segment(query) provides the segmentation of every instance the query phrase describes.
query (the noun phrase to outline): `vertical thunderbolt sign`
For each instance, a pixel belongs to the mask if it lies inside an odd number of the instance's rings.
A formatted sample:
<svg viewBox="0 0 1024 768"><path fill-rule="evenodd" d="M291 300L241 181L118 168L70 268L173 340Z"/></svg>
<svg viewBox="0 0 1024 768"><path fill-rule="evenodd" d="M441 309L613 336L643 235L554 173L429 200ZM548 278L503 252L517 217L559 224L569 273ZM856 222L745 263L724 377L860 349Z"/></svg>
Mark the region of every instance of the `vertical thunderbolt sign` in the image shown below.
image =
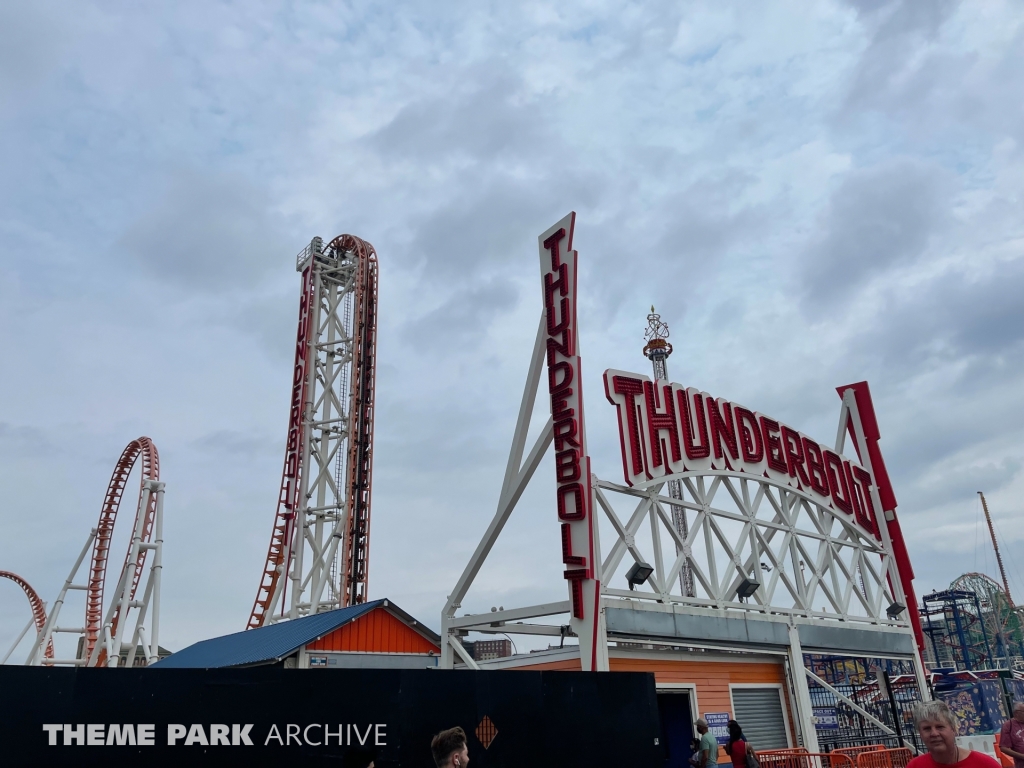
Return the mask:
<svg viewBox="0 0 1024 768"><path fill-rule="evenodd" d="M545 319L548 384L553 425L557 491L557 512L560 528L565 578L568 582L572 616L570 622L580 641L583 666L594 670L597 660L597 630L600 591L595 571L599 564L595 561L590 464L585 438L581 367L578 345L577 320L577 252L572 249L575 213L571 213L538 237Z"/></svg>

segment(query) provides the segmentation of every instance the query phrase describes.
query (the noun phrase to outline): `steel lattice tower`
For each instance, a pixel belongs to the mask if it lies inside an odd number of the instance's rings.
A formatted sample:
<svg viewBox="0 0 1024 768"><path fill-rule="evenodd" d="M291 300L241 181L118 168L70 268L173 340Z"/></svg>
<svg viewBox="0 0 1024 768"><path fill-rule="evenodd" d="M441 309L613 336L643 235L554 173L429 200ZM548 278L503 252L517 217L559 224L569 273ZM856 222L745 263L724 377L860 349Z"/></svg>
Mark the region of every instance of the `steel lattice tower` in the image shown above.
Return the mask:
<svg viewBox="0 0 1024 768"><path fill-rule="evenodd" d="M367 596L375 377L378 267L376 254L371 244L351 235L341 235L325 246L317 237L297 256L297 269L302 275L300 306L286 452L274 528L261 581L247 628L364 602Z"/></svg>
<svg viewBox="0 0 1024 768"><path fill-rule="evenodd" d="M644 355L651 360L655 381L668 383L667 360L673 350L672 345L667 340L669 336L669 327L655 311L652 304L644 336L647 343L643 350ZM688 535L688 523L686 510L683 506L671 505L673 523L681 538L686 542ZM683 596L693 597L695 594L692 570L687 561L680 570L680 584ZM681 482L677 480L668 481L669 497L682 501L684 497ZM677 545L677 556L680 550Z"/></svg>

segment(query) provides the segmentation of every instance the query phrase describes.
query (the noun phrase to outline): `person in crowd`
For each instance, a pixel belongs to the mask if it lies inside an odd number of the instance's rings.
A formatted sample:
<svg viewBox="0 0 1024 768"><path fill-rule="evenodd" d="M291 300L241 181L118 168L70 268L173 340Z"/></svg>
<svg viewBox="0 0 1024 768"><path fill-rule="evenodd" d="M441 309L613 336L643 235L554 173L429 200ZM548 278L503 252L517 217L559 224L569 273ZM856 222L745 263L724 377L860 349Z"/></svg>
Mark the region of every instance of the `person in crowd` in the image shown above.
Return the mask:
<svg viewBox="0 0 1024 768"><path fill-rule="evenodd" d="M431 742L431 752L437 768L467 768L469 761L468 749L465 731L459 726L441 732L434 736Z"/></svg>
<svg viewBox="0 0 1024 768"><path fill-rule="evenodd" d="M690 739L690 745L691 755L688 762L692 768L700 768L700 739L696 737Z"/></svg>
<svg viewBox="0 0 1024 768"><path fill-rule="evenodd" d="M1011 719L1006 721L1001 728L999 739L999 750L1013 759L1015 768L1024 768L1024 703L1019 702L1014 704Z"/></svg>
<svg viewBox="0 0 1024 768"><path fill-rule="evenodd" d="M706 768L717 764L718 752L718 747L716 739L709 731L709 726L705 719L699 718L695 723L696 729L699 735L699 743L696 755L698 759L695 765L699 768Z"/></svg>
<svg viewBox="0 0 1024 768"><path fill-rule="evenodd" d="M746 741L741 728L737 721L732 719L728 721L727 728L729 735L729 740L726 746L726 753L730 757L733 768L748 768L748 756L756 763L756 753L752 746Z"/></svg>
<svg viewBox="0 0 1024 768"><path fill-rule="evenodd" d="M940 700L918 703L914 710L914 723L928 752L909 761L907 768L932 768L955 765L959 768L1000 768L999 763L991 757L982 753L958 746L956 742L958 727L954 716L946 703Z"/></svg>

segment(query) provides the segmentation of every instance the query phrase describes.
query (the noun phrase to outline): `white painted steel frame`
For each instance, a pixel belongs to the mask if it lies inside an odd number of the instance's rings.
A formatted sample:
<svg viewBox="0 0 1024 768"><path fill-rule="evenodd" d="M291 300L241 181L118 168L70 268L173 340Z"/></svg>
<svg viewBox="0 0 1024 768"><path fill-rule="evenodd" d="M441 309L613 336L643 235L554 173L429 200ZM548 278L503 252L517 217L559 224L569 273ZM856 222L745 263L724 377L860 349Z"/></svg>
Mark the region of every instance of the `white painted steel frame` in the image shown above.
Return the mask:
<svg viewBox="0 0 1024 768"><path fill-rule="evenodd" d="M601 566L602 606L623 607L622 598L721 611L734 615L757 613L836 621L838 625L910 630L908 620L888 618L885 611L891 602L905 603L886 525L879 523L881 542L850 519L818 504L810 494L765 478L726 471L705 471L668 476L638 488L593 478L595 511L599 506L615 532L613 544ZM546 623L509 623L568 614L568 601L459 617L455 615L553 439L550 418L524 461L523 457L545 356L544 319L542 314L496 512L447 601L441 615L442 668L453 668L456 657L475 668L458 637L468 632L551 635L564 634L564 629ZM836 449L841 454L850 421L864 466L872 476L871 494L875 510L882 510L853 390L843 392ZM608 587L628 552L634 562L652 562L655 569L647 590L630 590ZM704 594L685 595L675 589L685 564ZM753 575L759 583L751 602L741 602L735 595L740 581ZM671 510L679 506L696 513L683 540ZM634 503L626 519L617 512L611 497L630 497ZM684 491L682 500L660 493L671 481L679 481ZM600 620L603 653L599 669L607 669L607 642L603 607ZM667 562L661 546L663 536L679 553ZM650 546L643 545L637 535L645 524L649 528ZM914 659L922 691L926 691L919 658ZM739 536L728 537L725 525L740 526ZM719 493L732 504L730 510L715 502ZM762 561L772 569L767 579L762 578ZM826 604L820 611L814 607L822 597ZM599 538L599 527L595 523L595 544ZM719 573L724 553L727 564Z"/></svg>
<svg viewBox="0 0 1024 768"><path fill-rule="evenodd" d="M350 512L350 501L346 496L347 472L346 462L349 453L351 400L351 374L354 351L353 324L353 305L359 266L358 257L336 249L330 258L310 247L308 257L316 260L314 275L314 298L310 313L313 330L310 342L311 365L307 367L307 399L303 406L300 508L283 561L289 572L286 578L278 579L267 609L266 622L271 623L341 607L339 561ZM288 589L287 606L280 611L281 597Z"/></svg>
<svg viewBox="0 0 1024 768"><path fill-rule="evenodd" d="M605 595L660 602L768 613L791 613L795 615L901 626L908 626L905 621L887 619L884 611L896 596L887 582L895 564L884 546L852 521L816 503L811 495L763 477L711 470L697 473L681 473L640 488L600 480L595 483L597 501L617 535L602 568L602 584L610 584L627 552L634 561L653 563L655 570L647 582L651 589L628 590L604 587ZM676 505L695 513L685 540L680 537L670 511ZM624 523L608 497L613 494L638 500L629 517ZM674 588L685 562L689 566L697 588L691 597ZM760 583L749 604L736 597L740 582L747 577ZM682 501L661 494L663 487L672 479L680 480L684 492ZM678 553L671 563L666 562L661 537L669 537ZM652 545L642 546L637 538L646 524ZM820 595L832 610L814 610ZM729 537L727 524L741 529ZM762 562L771 569L763 579Z"/></svg>
<svg viewBox="0 0 1024 768"><path fill-rule="evenodd" d="M106 653L105 666L112 667L118 666L126 627L134 620L126 665L132 666L140 645L149 664L159 660L160 606L162 567L164 481L144 480L140 508L145 509L154 494L156 498L152 542L142 542L144 517L137 518L128 557L101 626L101 638L88 658L44 659L44 650L54 635L63 633L85 637L85 627L61 627L57 623L69 590L88 591L88 583L75 583L76 577L92 546L98 531L93 528L61 589L44 626L33 645L26 663L32 666L96 666L102 650ZM131 600L131 590L140 553L144 550L151 550L152 557L140 598ZM118 619L116 630L111 630L115 615Z"/></svg>

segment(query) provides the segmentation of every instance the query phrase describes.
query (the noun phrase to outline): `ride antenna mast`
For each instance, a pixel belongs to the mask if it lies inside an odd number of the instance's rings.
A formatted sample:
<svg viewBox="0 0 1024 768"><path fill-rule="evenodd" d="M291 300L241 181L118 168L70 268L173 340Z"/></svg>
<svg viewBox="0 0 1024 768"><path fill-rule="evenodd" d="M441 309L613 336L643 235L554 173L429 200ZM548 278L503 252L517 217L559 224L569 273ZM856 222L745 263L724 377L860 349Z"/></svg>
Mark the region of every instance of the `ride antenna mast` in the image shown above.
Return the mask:
<svg viewBox="0 0 1024 768"><path fill-rule="evenodd" d="M987 525L990 535L997 564L999 570L1007 600L1008 600L1012 609L1014 606L1000 550L998 544L994 527L983 492L978 491Z"/></svg>
<svg viewBox="0 0 1024 768"><path fill-rule="evenodd" d="M298 326L284 466L271 540L261 580L247 628L365 602L367 598L376 349L378 266L373 246L353 235L340 235L326 245L318 236L297 256L297 271L302 275Z"/></svg>
<svg viewBox="0 0 1024 768"><path fill-rule="evenodd" d="M673 347L667 340L669 336L669 327L655 311L653 304L644 335L646 342L643 353L651 361L655 380L668 383L667 360L673 351ZM688 541L688 523L686 510L683 506L671 505L673 524L682 541ZM679 576L682 594L689 597L695 596L693 574L688 559L680 570ZM668 482L669 496L673 499L684 500L681 480L672 480ZM656 397L659 390L656 386L653 391ZM681 550L677 545L677 557Z"/></svg>

